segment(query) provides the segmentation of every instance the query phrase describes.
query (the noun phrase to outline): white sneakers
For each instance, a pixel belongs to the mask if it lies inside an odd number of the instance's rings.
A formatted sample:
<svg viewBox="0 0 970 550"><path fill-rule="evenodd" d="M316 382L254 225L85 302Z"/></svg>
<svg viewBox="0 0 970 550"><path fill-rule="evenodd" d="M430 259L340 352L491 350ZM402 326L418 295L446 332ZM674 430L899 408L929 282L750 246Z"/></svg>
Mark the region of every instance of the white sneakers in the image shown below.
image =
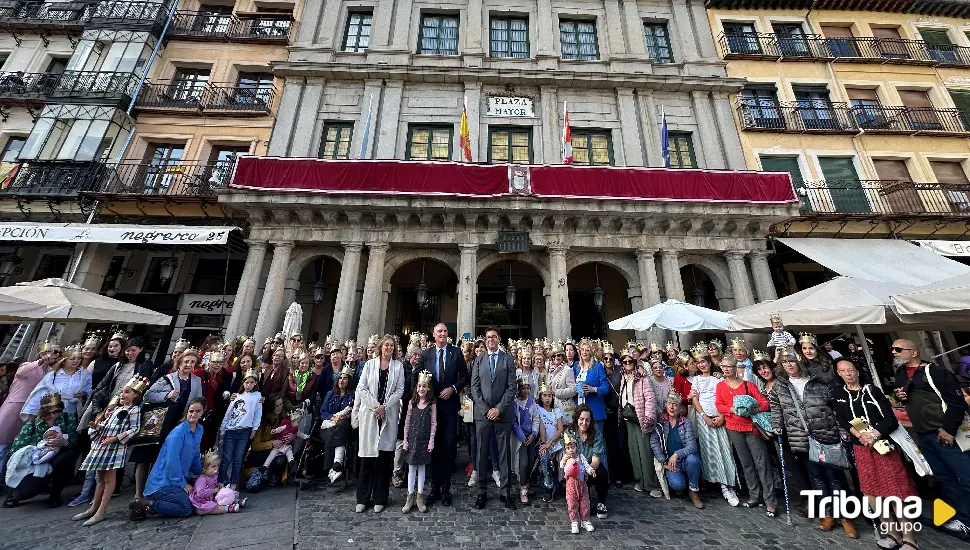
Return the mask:
<svg viewBox="0 0 970 550"><path fill-rule="evenodd" d="M664 496L663 492L659 489L654 489L649 492L650 497L655 498L661 498Z"/></svg>
<svg viewBox="0 0 970 550"><path fill-rule="evenodd" d="M469 480L467 484L469 487L473 487L477 486L478 480L478 475L477 471L473 470L469 478Z"/></svg>
<svg viewBox="0 0 970 550"><path fill-rule="evenodd" d="M940 526L947 531L963 535L970 535L970 528L960 520L954 518Z"/></svg>
<svg viewBox="0 0 970 550"><path fill-rule="evenodd" d="M571 522L571 533L574 534L578 534L580 533L579 524L578 522Z"/></svg>
<svg viewBox="0 0 970 550"><path fill-rule="evenodd" d="M592 532L594 531L594 527L591 521L587 520L582 522L582 527L588 532Z"/></svg>
<svg viewBox="0 0 970 550"><path fill-rule="evenodd" d="M501 489L501 483L500 472L497 470L493 470L492 475L497 487Z"/></svg>
<svg viewBox="0 0 970 550"><path fill-rule="evenodd" d="M730 506L735 507L739 506L740 502L733 488L722 484L722 494L723 496Z"/></svg>

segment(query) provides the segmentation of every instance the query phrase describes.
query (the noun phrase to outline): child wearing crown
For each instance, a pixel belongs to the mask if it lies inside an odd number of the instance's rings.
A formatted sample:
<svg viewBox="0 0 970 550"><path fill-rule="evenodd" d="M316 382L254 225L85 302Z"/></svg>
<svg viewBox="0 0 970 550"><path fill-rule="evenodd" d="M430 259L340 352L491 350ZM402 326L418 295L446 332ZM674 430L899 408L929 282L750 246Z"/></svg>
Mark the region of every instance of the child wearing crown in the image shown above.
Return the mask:
<svg viewBox="0 0 970 550"><path fill-rule="evenodd" d="M565 476L567 509L571 525L571 534L578 534L581 522L584 529L589 532L595 531L590 518L590 507L589 492L586 480L587 475L596 476L595 471L578 448L575 433L567 432L562 435L565 446L564 455L560 462Z"/></svg>
<svg viewBox="0 0 970 550"><path fill-rule="evenodd" d="M301 409L290 411L289 415L283 415L279 425L271 431L274 435L274 441L279 442L279 446L274 443L274 448L270 450L269 454L263 465L263 470L268 471L270 465L277 456L281 455L285 455L292 475L295 467L295 459L292 446L293 437L304 439L308 438L307 434L300 433L299 428L302 415Z"/></svg>
<svg viewBox="0 0 970 550"><path fill-rule="evenodd" d="M408 513L415 505L422 514L427 511L423 493L427 466L431 461L431 454L433 450L437 425L437 411L434 394L431 390L432 375L428 370L422 370L418 374L414 392L409 402L405 420L403 449L406 453L406 461L409 465L408 478L408 495L402 513Z"/></svg>
<svg viewBox="0 0 970 550"><path fill-rule="evenodd" d="M217 481L217 474L224 469L220 467L221 459L219 453L212 448L202 457L202 470L192 487L192 492L188 495L196 515L214 515L237 512L246 505L247 498L238 499L238 494L234 489L224 486Z"/></svg>
<svg viewBox="0 0 970 550"><path fill-rule="evenodd" d="M230 403L221 423L219 432L221 440L222 458L218 474L218 481L235 491L244 454L250 440L254 438L262 420L262 395L258 390L259 371L253 368L246 372L239 392Z"/></svg>
<svg viewBox="0 0 970 550"><path fill-rule="evenodd" d="M779 314L771 314L769 320L773 331L768 341L767 345L769 349L775 349L774 360L777 365L779 359L777 350L781 349L783 350L796 345L796 338L789 332L785 330L785 326Z"/></svg>
<svg viewBox="0 0 970 550"><path fill-rule="evenodd" d="M134 375L123 388L117 402L113 399L109 406L89 425L89 434L92 444L90 451L82 463L80 469L86 471L96 471L98 476L94 499L89 509L74 516L74 520L85 520L83 526L91 526L104 520L106 510L113 494L117 478L116 470L124 467L128 441L137 434L140 426L140 409L141 397L148 385L149 379Z"/></svg>

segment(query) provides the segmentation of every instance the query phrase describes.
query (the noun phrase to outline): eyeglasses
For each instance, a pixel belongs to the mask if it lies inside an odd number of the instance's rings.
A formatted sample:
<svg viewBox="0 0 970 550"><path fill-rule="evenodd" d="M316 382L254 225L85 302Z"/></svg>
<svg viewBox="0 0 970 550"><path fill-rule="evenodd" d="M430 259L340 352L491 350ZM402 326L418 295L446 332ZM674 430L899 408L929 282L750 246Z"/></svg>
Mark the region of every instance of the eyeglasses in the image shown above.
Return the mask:
<svg viewBox="0 0 970 550"><path fill-rule="evenodd" d="M63 411L55 409L53 410L42 411L41 416L43 417L54 416L58 415Z"/></svg>
<svg viewBox="0 0 970 550"><path fill-rule="evenodd" d="M635 364L635 361L631 360L626 360L622 361L622 364Z"/></svg>
<svg viewBox="0 0 970 550"><path fill-rule="evenodd" d="M894 347L896 346L892 347L891 346L891 351L895 353L900 353L904 351L913 351L913 349L911 348Z"/></svg>

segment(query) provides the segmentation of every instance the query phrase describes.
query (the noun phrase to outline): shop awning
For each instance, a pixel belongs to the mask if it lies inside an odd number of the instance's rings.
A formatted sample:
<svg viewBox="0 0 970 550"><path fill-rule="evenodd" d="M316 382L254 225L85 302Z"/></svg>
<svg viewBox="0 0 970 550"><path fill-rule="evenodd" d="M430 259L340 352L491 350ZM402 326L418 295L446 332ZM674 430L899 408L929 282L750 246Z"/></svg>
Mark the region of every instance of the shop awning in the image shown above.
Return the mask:
<svg viewBox="0 0 970 550"><path fill-rule="evenodd" d="M927 240L916 240L915 242L922 248L926 248L933 252L942 256L957 257L970 257L970 241Z"/></svg>
<svg viewBox="0 0 970 550"><path fill-rule="evenodd" d="M0 241L19 241L25 243L53 242L136 244L185 245L223 245L227 243L230 233L238 228L227 226L138 225L109 224L52 223L0 223Z"/></svg>
<svg viewBox="0 0 970 550"><path fill-rule="evenodd" d="M883 239L779 238L778 241L831 270L841 275L867 280L918 286L926 285L959 275L970 273L970 267L905 241Z"/></svg>

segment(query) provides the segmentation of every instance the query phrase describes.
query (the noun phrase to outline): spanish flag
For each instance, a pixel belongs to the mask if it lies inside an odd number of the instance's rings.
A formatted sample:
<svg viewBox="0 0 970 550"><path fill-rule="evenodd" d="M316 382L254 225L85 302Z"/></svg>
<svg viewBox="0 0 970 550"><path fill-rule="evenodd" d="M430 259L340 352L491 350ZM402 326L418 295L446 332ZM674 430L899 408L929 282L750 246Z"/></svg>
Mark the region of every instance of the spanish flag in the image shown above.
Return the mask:
<svg viewBox="0 0 970 550"><path fill-rule="evenodd" d="M467 113L467 98L465 98L464 103L459 132L459 145L463 160L467 162L472 162L472 153L471 146Z"/></svg>
<svg viewBox="0 0 970 550"><path fill-rule="evenodd" d="M563 140L562 143L562 160L563 164L573 164L573 153L571 143L571 129L570 127L568 110L566 102L564 102L564 121L562 133Z"/></svg>

